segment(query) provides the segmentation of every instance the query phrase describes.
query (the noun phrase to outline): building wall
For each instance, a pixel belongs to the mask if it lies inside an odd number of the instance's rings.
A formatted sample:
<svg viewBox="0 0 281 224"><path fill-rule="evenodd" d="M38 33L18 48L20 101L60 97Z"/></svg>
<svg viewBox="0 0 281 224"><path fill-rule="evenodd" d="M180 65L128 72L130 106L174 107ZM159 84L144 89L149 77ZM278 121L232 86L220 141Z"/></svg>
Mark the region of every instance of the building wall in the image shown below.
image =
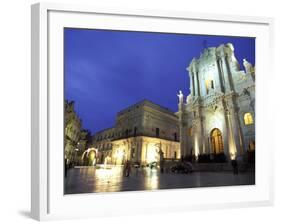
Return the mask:
<svg viewBox="0 0 281 224"><path fill-rule="evenodd" d="M143 136L139 136L137 137L132 137L125 139L121 139L113 141L112 158L112 164L119 165L124 164L125 160L130 160L131 162L136 163L141 165L145 165L154 162L159 162L160 158L160 153L162 150L164 159L169 160L177 160L181 157L180 153L179 142L172 141L163 139Z"/></svg>
<svg viewBox="0 0 281 224"><path fill-rule="evenodd" d="M201 154L214 154L214 138L212 134L214 129L219 129L222 135L223 151L228 158L233 158L242 157L249 148L251 143L252 149L255 139L255 127L254 123L255 111L255 79L254 68L250 63L245 60L243 64L246 71L240 70L240 66L234 54L234 48L232 44L226 44L218 47L208 48L204 50L199 59L194 58L191 62L188 68L191 86L190 87L191 93L187 98L186 102L179 103L179 117L181 133L181 148L183 156L193 154L197 156ZM249 112L254 120L252 124L246 125L244 121L244 115ZM192 129L192 135L190 135L190 129Z"/></svg>
<svg viewBox="0 0 281 224"><path fill-rule="evenodd" d="M65 159L67 159L67 162L74 162L76 156L76 152L75 149L77 149L79 140L80 139L81 129L82 124L80 119L76 113L74 109L74 103L72 100L71 102L65 101L65 142L64 140L65 148Z"/></svg>
<svg viewBox="0 0 281 224"><path fill-rule="evenodd" d="M152 155L158 146L163 144L164 156L166 151L166 158L172 158L175 154L177 159L180 157L179 144L179 134L178 119L176 115L171 111L158 105L146 100L144 100L118 112L116 119L116 125L112 128L101 131L97 133L93 136L93 147L99 148L99 155L100 157L99 162L103 162L103 158L108 157L108 161L119 164L124 162L124 159L130 159L131 161L143 164L153 159L150 157L149 160L144 152L148 152ZM117 161L115 157L122 157L121 161ZM150 149L147 151L147 147Z"/></svg>
<svg viewBox="0 0 281 224"><path fill-rule="evenodd" d="M157 137L169 140L174 140L178 141L179 137L178 123L178 119L176 115L171 111L158 105L146 100L144 100L119 112L117 116L115 129L117 133L117 138L121 138L135 136L143 135L144 136ZM157 129L159 129L159 135L156 136Z"/></svg>
<svg viewBox="0 0 281 224"><path fill-rule="evenodd" d="M98 164L99 163L104 163L107 157L107 161L110 157L111 159L112 145L112 139L116 138L117 137L117 133L115 129L116 128L110 128L101 131L95 134L92 138L92 147L96 148L98 150L98 154L96 155Z"/></svg>

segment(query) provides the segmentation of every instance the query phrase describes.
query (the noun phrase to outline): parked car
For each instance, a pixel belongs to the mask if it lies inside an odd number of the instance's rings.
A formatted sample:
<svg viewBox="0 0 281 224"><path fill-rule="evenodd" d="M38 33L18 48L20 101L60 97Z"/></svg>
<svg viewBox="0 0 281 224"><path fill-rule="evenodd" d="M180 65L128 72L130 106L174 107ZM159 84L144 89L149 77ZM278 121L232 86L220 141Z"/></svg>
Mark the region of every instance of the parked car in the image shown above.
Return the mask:
<svg viewBox="0 0 281 224"><path fill-rule="evenodd" d="M192 173L193 171L193 167L191 163L189 162L180 162L175 165L171 167L171 172L176 173L186 173L184 174Z"/></svg>

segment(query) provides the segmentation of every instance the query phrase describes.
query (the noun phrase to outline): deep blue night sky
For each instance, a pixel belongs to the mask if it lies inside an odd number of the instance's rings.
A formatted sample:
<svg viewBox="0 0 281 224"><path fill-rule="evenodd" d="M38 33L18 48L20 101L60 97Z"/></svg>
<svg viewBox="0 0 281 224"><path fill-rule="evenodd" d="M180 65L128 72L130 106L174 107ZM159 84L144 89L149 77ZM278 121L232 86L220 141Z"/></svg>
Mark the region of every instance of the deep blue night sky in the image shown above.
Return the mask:
<svg viewBox="0 0 281 224"><path fill-rule="evenodd" d="M231 42L234 46L236 56L242 69L242 60L245 58L254 65L255 63L255 38L236 37L170 34L138 32L96 30L65 28L64 34L65 42L65 99L75 101L75 109L83 123L83 128L91 130L92 134L100 130L114 126L116 116L117 112L143 99L147 99L175 111L177 110L177 94L178 90L182 90L185 96L189 94L189 79L186 69L193 57L199 57L201 52L205 46L210 47L215 47L221 44Z"/></svg>

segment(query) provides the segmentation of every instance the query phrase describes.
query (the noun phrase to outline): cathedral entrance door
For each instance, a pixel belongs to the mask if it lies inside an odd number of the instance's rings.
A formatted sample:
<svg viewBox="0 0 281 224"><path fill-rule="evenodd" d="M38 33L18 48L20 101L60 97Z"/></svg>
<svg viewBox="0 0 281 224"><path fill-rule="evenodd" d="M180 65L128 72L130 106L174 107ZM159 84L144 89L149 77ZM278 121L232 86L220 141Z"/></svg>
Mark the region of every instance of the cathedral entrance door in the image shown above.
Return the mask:
<svg viewBox="0 0 281 224"><path fill-rule="evenodd" d="M212 150L214 154L216 154L223 153L224 151L223 145L222 134L220 130L216 128L211 131L211 138Z"/></svg>

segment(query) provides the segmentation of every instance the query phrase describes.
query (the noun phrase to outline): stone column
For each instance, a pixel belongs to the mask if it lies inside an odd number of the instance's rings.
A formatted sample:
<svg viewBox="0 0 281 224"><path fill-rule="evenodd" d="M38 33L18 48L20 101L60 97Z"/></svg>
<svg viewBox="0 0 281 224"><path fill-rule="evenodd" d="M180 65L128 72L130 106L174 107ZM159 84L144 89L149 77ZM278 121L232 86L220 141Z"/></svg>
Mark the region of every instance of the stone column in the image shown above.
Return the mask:
<svg viewBox="0 0 281 224"><path fill-rule="evenodd" d="M197 96L198 96L202 95L200 93L200 87L198 73L195 69L195 76L196 82Z"/></svg>
<svg viewBox="0 0 281 224"><path fill-rule="evenodd" d="M227 65L226 55L223 51L223 49L221 49L219 62L220 66L220 70L221 70L224 82L225 93L226 92L230 92L232 90L231 85L230 76Z"/></svg>
<svg viewBox="0 0 281 224"><path fill-rule="evenodd" d="M199 104L197 108L198 118L198 130L199 128L198 132L199 136L198 135L199 147L199 154L205 154L206 152L206 147L205 136L205 132L203 122L202 111L200 107L200 106Z"/></svg>
<svg viewBox="0 0 281 224"><path fill-rule="evenodd" d="M141 157L141 163L143 166L146 162L146 157L147 151L148 143L144 141L142 141L142 148L141 152L142 150Z"/></svg>
<svg viewBox="0 0 281 224"><path fill-rule="evenodd" d="M202 79L200 83L200 91L201 89L200 93L202 97L203 96L207 95L207 92L206 79Z"/></svg>
<svg viewBox="0 0 281 224"><path fill-rule="evenodd" d="M193 81L194 81L193 83L194 91L193 89L194 95L194 96L198 96L198 88L196 75L192 69L192 73Z"/></svg>
<svg viewBox="0 0 281 224"><path fill-rule="evenodd" d="M195 93L194 92L195 88L194 87L194 78L193 73L190 72L190 91L193 97Z"/></svg>
<svg viewBox="0 0 281 224"><path fill-rule="evenodd" d="M232 76L231 63L229 58L230 56L226 54L224 58L223 56L223 60L225 67L228 79L228 83L229 83L230 90L235 92L235 87L234 85Z"/></svg>
<svg viewBox="0 0 281 224"><path fill-rule="evenodd" d="M139 141L139 139L136 144L136 146L137 154L136 152L137 158L137 162L141 163L142 149L142 140Z"/></svg>
<svg viewBox="0 0 281 224"><path fill-rule="evenodd" d="M231 95L229 99L227 99L227 114L228 130L229 150L230 157L231 156L240 157L243 153L243 145L241 131L239 125L238 115L236 111L235 105L232 97Z"/></svg>
<svg viewBox="0 0 281 224"><path fill-rule="evenodd" d="M226 104L226 101L224 100L222 100L222 105L224 116L224 121L222 133L223 134L223 138L224 154L225 154L228 159L229 157L229 138L230 134L229 132L230 128L229 123L229 113L228 108Z"/></svg>
<svg viewBox="0 0 281 224"><path fill-rule="evenodd" d="M186 146L186 137L185 128L185 124L186 120L185 122L184 111L184 104L180 102L178 105L179 110L178 114L179 118L179 134L180 148L180 152L182 156L185 156L186 154L185 150Z"/></svg>
<svg viewBox="0 0 281 224"><path fill-rule="evenodd" d="M190 79L190 83L192 96L194 96L198 95L198 88L196 74L196 60L197 59L193 58L188 68L186 69L189 71Z"/></svg>
<svg viewBox="0 0 281 224"><path fill-rule="evenodd" d="M215 77L215 81L216 87L220 92L224 92L224 90L222 80L222 72L220 68L220 64L219 60L216 60L217 75Z"/></svg>
<svg viewBox="0 0 281 224"><path fill-rule="evenodd" d="M229 111L225 111L225 124L224 126L225 130L225 134L223 134L224 137L223 141L224 139L223 145L224 143L224 152L227 158L230 158L229 153L230 148L230 144L232 144L231 142L230 133L231 125L230 127L229 116Z"/></svg>
<svg viewBox="0 0 281 224"><path fill-rule="evenodd" d="M233 97L232 95L231 102L229 102L230 117L232 125L235 144L236 146L236 152L238 157L242 156L243 154L243 140L241 132L240 122L236 107L235 108L234 98L233 100L234 95Z"/></svg>
<svg viewBox="0 0 281 224"><path fill-rule="evenodd" d="M126 143L124 143L126 147L127 144L127 153L126 151L127 156L127 160L132 161L132 146L131 142L127 139Z"/></svg>

